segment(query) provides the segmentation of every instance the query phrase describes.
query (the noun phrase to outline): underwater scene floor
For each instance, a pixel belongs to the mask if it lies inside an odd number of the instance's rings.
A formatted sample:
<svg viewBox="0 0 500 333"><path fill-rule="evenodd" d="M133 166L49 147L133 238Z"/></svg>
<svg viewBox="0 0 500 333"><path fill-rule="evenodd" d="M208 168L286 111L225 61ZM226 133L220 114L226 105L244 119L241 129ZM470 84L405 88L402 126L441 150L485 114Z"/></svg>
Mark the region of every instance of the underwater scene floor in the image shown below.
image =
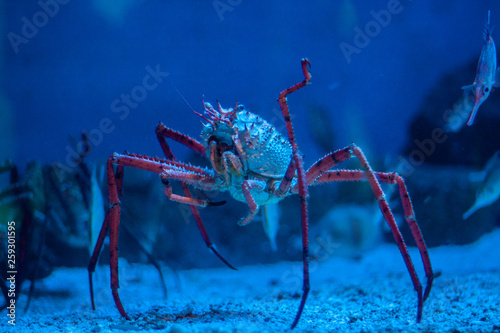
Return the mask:
<svg viewBox="0 0 500 333"><path fill-rule="evenodd" d="M92 312L89 297L87 268L59 268L47 278L37 282L36 295L32 300L28 312L23 314L21 309L28 299L24 293L17 302L18 306L14 330L22 332L122 332L133 331L170 332L273 332L288 331L299 305L302 285L302 266L300 262L285 262L269 265L245 266L233 271L225 267L210 269L195 269L175 272L167 270L165 276L168 291L165 299L157 272L152 265L130 264L123 260L120 264L120 293L123 304L132 320L128 321L121 317L115 306L109 285L109 266L99 266L94 276L94 284L97 310ZM300 321L294 331L299 332L323 331L360 332L500 332L500 241L500 230L496 230L472 244L464 246L444 246L430 249L434 271L441 274L435 279L431 293L424 306L422 323L415 322L417 300L409 277L396 245L385 244L367 252L357 260L333 257L311 262L311 291ZM0 326L1 332L13 329L4 313ZM417 250L411 247L410 252L413 258L418 258ZM423 269L418 272L423 282ZM414 262L418 268L421 262Z"/></svg>

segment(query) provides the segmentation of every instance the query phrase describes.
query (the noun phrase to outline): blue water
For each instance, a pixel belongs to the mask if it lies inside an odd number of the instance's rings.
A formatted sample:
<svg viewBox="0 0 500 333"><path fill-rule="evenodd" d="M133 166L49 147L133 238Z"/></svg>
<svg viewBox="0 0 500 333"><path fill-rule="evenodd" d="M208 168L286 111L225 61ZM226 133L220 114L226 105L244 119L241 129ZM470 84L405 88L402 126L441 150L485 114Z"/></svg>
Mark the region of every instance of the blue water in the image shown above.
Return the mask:
<svg viewBox="0 0 500 333"><path fill-rule="evenodd" d="M331 130L332 148L342 148L354 142L363 148L370 160L391 170L410 139L408 135L409 126L442 77L476 63L483 45L482 30L490 9L492 26L500 26L500 1L409 0L365 1L348 0L307 2L294 0L278 2L239 0L182 1L138 0L0 0L0 32L3 37L0 60L0 163L9 157L22 169L31 160L74 168L82 131L90 134L90 151L86 159L89 165L104 162L112 152L129 152L162 156L154 131L159 120L169 127L198 139L202 127L199 118L190 108L203 112L202 100L230 107L237 101L271 122L285 134L277 100L279 92L304 79L299 61L306 56L311 62L312 84L288 96L288 100L298 143L305 156L306 168L327 152L308 127L310 123ZM425 311L448 316L437 304L447 289L460 282L450 271L459 260L451 261L445 252L459 253L457 248L445 249L435 258L434 245L470 243L499 224L497 211L480 211L467 222L460 219L464 211L473 204L475 191L468 181L469 170L415 168L414 178L406 177L423 234L429 245L437 279ZM178 204L165 202L156 178L156 189L138 175L135 183L126 181L122 225L140 224L144 239L157 237L156 254L170 258L166 263L174 268L221 266L220 260L208 252L195 227ZM293 226L283 223L278 240L280 252L273 252L259 225L252 224L242 229L235 223L248 210L244 204L207 208L202 214L210 232L224 256L237 266L286 260L301 260L297 201L285 201L282 221L297 220ZM354 202L361 190L354 188L311 193L310 207L311 235L315 233L315 225L337 199ZM460 323L493 323L489 313L483 315L483 301L478 298L478 311L468 311L464 321L460 310ZM392 278L405 280L404 292L414 296L403 262L399 261L401 268ZM454 256L483 272L491 268L480 263L476 257ZM189 160L189 149L173 143L174 150L179 160ZM87 249L80 246L79 266L88 264ZM422 279L422 267L418 255L412 255ZM139 251L120 247L123 257ZM470 307L469 299L465 296L460 300L463 307ZM308 323L307 312L315 314L307 306L302 323ZM356 224L353 233L354 244L359 241ZM436 327L445 320L428 319ZM315 109L327 110L323 116L313 113ZM494 279L490 289L496 290L499 282ZM493 39L500 38L500 31L493 30ZM495 313L494 306L486 302L484 306ZM458 147L453 156L461 156L462 148ZM121 320L116 312L111 313L113 320ZM372 268L380 263L365 260ZM383 252L379 257L393 264ZM487 264L497 263L483 255ZM58 202L51 200L56 212Z"/></svg>
<svg viewBox="0 0 500 333"><path fill-rule="evenodd" d="M218 99L226 108L238 101L269 120L276 117L272 110L278 107L276 99L280 91L301 80L300 59L307 56L312 64L312 84L289 97L299 144L306 153L306 167L325 153L313 142L305 124L308 120L307 110L316 105L325 106L331 115L330 126L335 138L335 147L340 148L354 141L381 158L399 152L407 139L407 127L423 99L441 75L478 58L483 43L482 30L489 8L493 25L500 20L500 3L493 1L459 3L455 1L370 1L356 2L347 0L309 4L299 1L278 2L222 1L77 1L59 0L55 9L52 1L44 0L52 17L43 13L41 4L34 1L12 1L3 2L3 65L0 73L8 106L1 109L6 120L2 126L2 141L10 142L0 149L0 159L11 158L21 166L32 160L69 164L72 159L70 136L78 139L82 130L96 134L90 159L103 160L116 150L161 155L153 130L160 120L170 127L198 137L201 127L199 121L176 92L176 87L195 110L202 111L202 97L214 103ZM355 46L356 27L363 31L368 27L373 29L369 41L347 59L339 46L342 42ZM143 89L143 81L148 73L147 67L170 73L159 82L148 81L151 90ZM389 21L376 22L373 14L389 8L395 6ZM133 93L139 102L127 105L121 99L123 94ZM181 159L187 155L185 148L175 147ZM25 26L27 21L38 26L34 32Z"/></svg>

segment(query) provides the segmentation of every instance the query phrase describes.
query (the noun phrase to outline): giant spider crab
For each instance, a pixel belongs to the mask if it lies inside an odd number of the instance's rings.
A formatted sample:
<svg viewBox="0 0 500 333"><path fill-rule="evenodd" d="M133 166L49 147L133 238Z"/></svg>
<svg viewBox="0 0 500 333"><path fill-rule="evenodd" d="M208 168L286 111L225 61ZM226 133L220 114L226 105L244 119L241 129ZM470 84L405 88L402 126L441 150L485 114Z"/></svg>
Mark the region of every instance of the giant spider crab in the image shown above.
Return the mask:
<svg viewBox="0 0 500 333"><path fill-rule="evenodd" d="M249 223L258 211L260 205L276 203L288 195L299 194L301 206L303 260L303 293L299 307L291 328L296 326L301 316L309 292L308 219L307 207L308 187L330 182L347 181L368 181L385 219L389 225L407 268L417 295L417 323L422 319L423 303L429 295L434 277L428 252L420 230L415 218L410 198L403 180L396 172L389 173L373 171L361 149L354 144L326 155L305 171L302 157L296 142L287 103L287 95L304 87L310 82L311 76L308 70L310 63L308 59L301 59L302 69L305 79L280 93L278 100L286 125L288 140L284 139L269 123L237 104L234 108L223 109L219 103L217 111L208 103L204 103L205 115L196 113L206 121L201 134L202 142L166 127L160 122L156 129L156 134L166 159L136 154L112 154L107 163L107 171L109 198L109 207L88 268L92 305L95 310L92 281L92 277L106 234L110 230L110 261L112 294L117 308L124 318L129 319L118 294L119 283L118 274L118 233L120 217L120 201L124 167L132 167L158 173L163 184L163 192L169 200L189 205L206 245L230 268L235 269L217 250L208 235L197 208L218 205L223 203L193 198L188 186L203 190L229 191L234 199L247 203L250 211L238 224L243 225ZM404 210L404 215L420 252L427 280L425 291L419 280L406 246L379 182L397 185ZM198 167L177 161L165 138L179 142L210 160L213 170ZM361 164L361 170L332 169L337 165L355 156ZM172 193L171 180L180 181L184 195Z"/></svg>

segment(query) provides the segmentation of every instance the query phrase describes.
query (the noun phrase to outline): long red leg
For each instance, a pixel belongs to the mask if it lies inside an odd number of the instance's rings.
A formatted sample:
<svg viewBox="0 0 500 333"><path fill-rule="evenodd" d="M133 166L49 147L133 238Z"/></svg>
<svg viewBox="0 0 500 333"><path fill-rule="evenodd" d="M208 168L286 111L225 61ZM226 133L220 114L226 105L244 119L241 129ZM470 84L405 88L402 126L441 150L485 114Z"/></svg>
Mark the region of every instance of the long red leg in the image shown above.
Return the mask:
<svg viewBox="0 0 500 333"><path fill-rule="evenodd" d="M284 177L279 186L277 189L273 190L273 194L279 197L285 197L288 193L289 190L291 186L292 181L295 175L296 168L296 164L294 159L292 157L292 159L288 167Z"/></svg>
<svg viewBox="0 0 500 333"><path fill-rule="evenodd" d="M177 161L166 140L166 138L170 138L190 148L204 156L206 156L203 145L190 137L177 132L166 127L161 122L156 129L157 138L166 158L172 161ZM217 250L215 244L212 243L209 237L198 210L196 206L192 205L189 205L190 208L198 228L207 247L225 264L230 268L236 270L236 268L229 263ZM180 182L181 186L183 190L185 197L192 198L191 193L187 184Z"/></svg>
<svg viewBox="0 0 500 333"><path fill-rule="evenodd" d="M169 170L193 174L195 173L199 174L201 178L196 180L201 184L205 181L207 188L213 181L213 177L204 169L172 161L168 161L137 154L119 154L115 153L108 159L107 166L107 175L109 199L109 203L110 207L107 212L88 267L91 300L93 309L95 309L92 275L95 269L102 246L108 230L110 231L110 255L111 287L113 296L116 305L119 311L124 318L129 319L122 305L118 292L119 285L118 266L118 237L120 217L120 205L119 194L121 194L123 178L123 172L124 166L134 167L139 169L157 173L162 175ZM116 174L113 165L118 164Z"/></svg>
<svg viewBox="0 0 500 333"><path fill-rule="evenodd" d="M423 308L422 287L417 275L415 269L408 251L393 215L385 198L385 196L375 175L362 151L357 146L353 145L353 153L358 159L373 192L379 204L380 209L391 229L394 237L402 255L408 270L416 292L417 292L418 303L417 308L417 322L421 321Z"/></svg>
<svg viewBox="0 0 500 333"><path fill-rule="evenodd" d="M309 277L308 234L308 223L307 200L308 196L307 185L307 180L303 165L303 160L296 142L287 103L287 95L300 89L307 85L311 78L308 68L310 64L309 60L305 59L301 59L302 69L305 79L280 93L278 100L285 121L289 139L293 149L293 156L287 171L295 167L298 175L298 186L301 205L301 212L303 256L303 293L297 314L291 326L291 330L297 325L305 305L306 300L310 289ZM285 180L285 185L277 190L282 191L289 186L289 181Z"/></svg>
<svg viewBox="0 0 500 333"><path fill-rule="evenodd" d="M418 297L417 314L417 323L421 320L423 308L423 303L430 293L434 276L428 252L420 230L416 222L410 198L403 180L397 173L382 173L373 171L361 150L355 144L329 154L318 161L307 171L309 185L315 185L327 182L340 181L356 181L367 180L379 204L380 209L390 227L397 244L402 255ZM404 241L378 181L384 182L397 185L404 210L405 219L409 226L420 253L426 274L427 279L427 283L425 291L422 297L422 287ZM361 164L363 171L359 170L337 170L329 171L331 168L355 155ZM295 192L299 189L291 189Z"/></svg>
<svg viewBox="0 0 500 333"><path fill-rule="evenodd" d="M374 173L379 181L393 185L396 184L399 191L401 201L403 206L405 219L408 224L420 253L427 279L426 288L424 292L423 299L425 301L429 294L433 283L434 275L427 248L419 227L415 219L413 208L410 197L405 185L402 177L395 172L388 173L384 172L374 172ZM347 181L366 181L364 172L360 170L336 170L334 171L329 171L323 174L315 180L314 185L330 182Z"/></svg>
<svg viewBox="0 0 500 333"><path fill-rule="evenodd" d="M120 218L120 202L117 190L122 188L122 177L116 177L113 166L115 155L113 155L108 159L107 166L107 178L108 184L109 206L106 216L100 231L88 269L90 289L91 299L93 309L95 310L92 275L93 273L108 230L110 230L110 259L111 281L111 287L114 300L117 307L121 315L128 320L130 319L126 313L121 302L118 292L119 285L118 268L118 233ZM117 174L123 174L123 166L118 166Z"/></svg>
<svg viewBox="0 0 500 333"><path fill-rule="evenodd" d="M118 240L120 216L121 209L118 194L118 188L122 188L121 184L123 179L116 179L114 173L112 159L108 159L108 187L110 210L109 208L110 216L110 233L109 237L110 241L110 258L111 284L112 294L116 305L121 315L128 320L130 320L123 307L118 292L119 285L118 264Z"/></svg>
<svg viewBox="0 0 500 333"><path fill-rule="evenodd" d="M413 208L410 197L406 188L403 178L396 174L396 183L398 187L401 199L403 206L405 219L412 233L412 235L415 240L421 256L425 270L426 275L427 279L426 286L423 296L423 302L427 299L431 290L434 277L430 260L427 248L420 229L415 218Z"/></svg>
<svg viewBox="0 0 500 333"><path fill-rule="evenodd" d="M203 156L206 156L205 150L205 146L196 140L186 135L166 127L161 121L156 128L156 134L158 138L163 138L167 137L188 147L197 152ZM167 148L170 153L170 157L166 155L167 159L176 160L174 156L169 148ZM163 149L163 147L160 140L160 146L161 144Z"/></svg>
<svg viewBox="0 0 500 333"><path fill-rule="evenodd" d="M165 195L169 200L184 204L193 205L198 207L217 206L225 203L225 201L219 202L211 202L206 200L200 199L195 199L191 197L178 195L172 193L172 189L169 182L169 179L177 179L174 177L169 177L172 175L169 173L163 173L160 175L163 185L163 191ZM181 179L184 181L189 180L190 176L191 177L196 179L192 182L196 184L200 183L199 175L195 175L188 173L183 173L186 177ZM207 185L204 186L208 187Z"/></svg>

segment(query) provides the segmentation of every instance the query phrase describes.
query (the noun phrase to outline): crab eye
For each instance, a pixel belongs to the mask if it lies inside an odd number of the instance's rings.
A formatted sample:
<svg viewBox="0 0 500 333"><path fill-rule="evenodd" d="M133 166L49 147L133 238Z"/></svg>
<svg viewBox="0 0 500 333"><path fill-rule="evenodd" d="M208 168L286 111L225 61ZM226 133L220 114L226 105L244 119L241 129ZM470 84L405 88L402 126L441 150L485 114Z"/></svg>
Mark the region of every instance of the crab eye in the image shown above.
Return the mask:
<svg viewBox="0 0 500 333"><path fill-rule="evenodd" d="M485 92L483 93L488 93L489 91L489 87L484 87L483 91Z"/></svg>

